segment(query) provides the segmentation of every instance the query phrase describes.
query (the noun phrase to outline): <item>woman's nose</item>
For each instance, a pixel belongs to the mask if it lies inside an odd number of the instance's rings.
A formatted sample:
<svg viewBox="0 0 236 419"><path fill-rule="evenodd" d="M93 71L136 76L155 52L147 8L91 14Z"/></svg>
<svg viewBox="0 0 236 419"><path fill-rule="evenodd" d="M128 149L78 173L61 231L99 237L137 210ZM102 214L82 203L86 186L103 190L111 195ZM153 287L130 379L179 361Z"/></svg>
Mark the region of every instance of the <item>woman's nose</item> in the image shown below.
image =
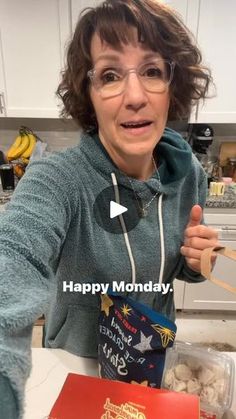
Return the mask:
<svg viewBox="0 0 236 419"><path fill-rule="evenodd" d="M138 75L135 71L132 71L127 74L126 81L124 96L124 102L126 106L138 108L144 106L147 102L147 96L146 92Z"/></svg>

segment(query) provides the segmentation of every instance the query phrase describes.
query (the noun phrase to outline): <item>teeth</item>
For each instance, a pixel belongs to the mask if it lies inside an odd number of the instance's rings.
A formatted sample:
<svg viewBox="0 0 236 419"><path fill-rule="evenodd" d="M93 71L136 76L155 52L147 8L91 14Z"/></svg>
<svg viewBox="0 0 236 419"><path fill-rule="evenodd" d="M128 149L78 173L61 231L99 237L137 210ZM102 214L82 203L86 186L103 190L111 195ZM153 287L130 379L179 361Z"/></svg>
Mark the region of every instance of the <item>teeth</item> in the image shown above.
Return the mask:
<svg viewBox="0 0 236 419"><path fill-rule="evenodd" d="M126 123L122 124L123 126L131 128L139 127L143 126L148 125L151 123L147 121L147 122L131 123Z"/></svg>

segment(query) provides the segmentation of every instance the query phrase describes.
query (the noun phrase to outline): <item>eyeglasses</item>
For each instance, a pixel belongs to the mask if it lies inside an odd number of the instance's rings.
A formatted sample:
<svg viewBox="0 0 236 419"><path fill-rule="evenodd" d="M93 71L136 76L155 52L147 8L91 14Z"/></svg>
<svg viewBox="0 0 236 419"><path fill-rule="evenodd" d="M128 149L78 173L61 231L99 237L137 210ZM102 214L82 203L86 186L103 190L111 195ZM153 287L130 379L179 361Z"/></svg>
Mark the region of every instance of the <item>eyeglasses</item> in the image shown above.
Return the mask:
<svg viewBox="0 0 236 419"><path fill-rule="evenodd" d="M88 71L87 75L95 89L98 90L103 99L119 95L125 91L128 75L132 73L136 74L144 89L149 92L156 93L163 93L170 84L173 78L175 64L174 62L158 58L155 58L141 64L138 68L125 68L121 66L116 66L115 64L104 66L96 66L92 69Z"/></svg>

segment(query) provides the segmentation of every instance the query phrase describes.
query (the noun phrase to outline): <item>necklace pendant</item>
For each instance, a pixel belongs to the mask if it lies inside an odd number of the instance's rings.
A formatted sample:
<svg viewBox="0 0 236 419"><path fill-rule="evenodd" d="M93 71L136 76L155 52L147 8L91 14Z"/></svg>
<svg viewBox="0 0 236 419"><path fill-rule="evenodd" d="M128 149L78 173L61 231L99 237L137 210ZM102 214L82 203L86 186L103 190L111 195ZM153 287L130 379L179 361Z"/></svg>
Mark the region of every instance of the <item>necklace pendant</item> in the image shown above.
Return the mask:
<svg viewBox="0 0 236 419"><path fill-rule="evenodd" d="M140 208L140 214L141 218L145 218L148 214L148 213L147 209L143 208Z"/></svg>

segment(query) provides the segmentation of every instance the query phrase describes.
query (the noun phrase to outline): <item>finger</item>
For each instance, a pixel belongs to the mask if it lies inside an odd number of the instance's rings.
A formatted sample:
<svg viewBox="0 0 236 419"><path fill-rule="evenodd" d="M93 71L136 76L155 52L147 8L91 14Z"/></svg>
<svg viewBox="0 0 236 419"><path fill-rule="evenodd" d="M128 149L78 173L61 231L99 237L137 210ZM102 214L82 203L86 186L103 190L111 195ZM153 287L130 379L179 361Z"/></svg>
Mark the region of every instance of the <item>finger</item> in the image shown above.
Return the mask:
<svg viewBox="0 0 236 419"><path fill-rule="evenodd" d="M181 254L187 258L185 259L189 259L189 258L193 259L200 260L202 252L202 250L195 249L190 247L182 246L180 250ZM217 254L216 252L213 252L211 258L211 262L213 262L216 260Z"/></svg>
<svg viewBox="0 0 236 419"><path fill-rule="evenodd" d="M189 258L185 258L186 260L186 262L189 268L196 272L201 273L201 266L200 261L199 259ZM214 267L214 263L215 263L217 255L211 258L212 269Z"/></svg>
<svg viewBox="0 0 236 419"><path fill-rule="evenodd" d="M185 234L184 232L186 238L195 237L199 237L203 238L214 239L218 240L218 232L210 227L203 225L199 225L197 226L193 227L189 227L185 230Z"/></svg>
<svg viewBox="0 0 236 419"><path fill-rule="evenodd" d="M201 207L199 206L201 205L194 205L191 210L190 215L189 221L187 225L187 228L196 226L200 224L203 216L203 212Z"/></svg>
<svg viewBox="0 0 236 419"><path fill-rule="evenodd" d="M199 259L190 258L186 258L186 262L189 268L199 273L201 272L200 262Z"/></svg>
<svg viewBox="0 0 236 419"><path fill-rule="evenodd" d="M200 260L201 256L202 250L195 249L190 247L182 246L180 250L181 253L184 257L193 259Z"/></svg>
<svg viewBox="0 0 236 419"><path fill-rule="evenodd" d="M205 238L196 237L194 236L195 237L185 238L184 242L184 246L194 248L200 250L202 250L206 248L213 247L217 246L218 244L217 240L214 238L211 239Z"/></svg>

